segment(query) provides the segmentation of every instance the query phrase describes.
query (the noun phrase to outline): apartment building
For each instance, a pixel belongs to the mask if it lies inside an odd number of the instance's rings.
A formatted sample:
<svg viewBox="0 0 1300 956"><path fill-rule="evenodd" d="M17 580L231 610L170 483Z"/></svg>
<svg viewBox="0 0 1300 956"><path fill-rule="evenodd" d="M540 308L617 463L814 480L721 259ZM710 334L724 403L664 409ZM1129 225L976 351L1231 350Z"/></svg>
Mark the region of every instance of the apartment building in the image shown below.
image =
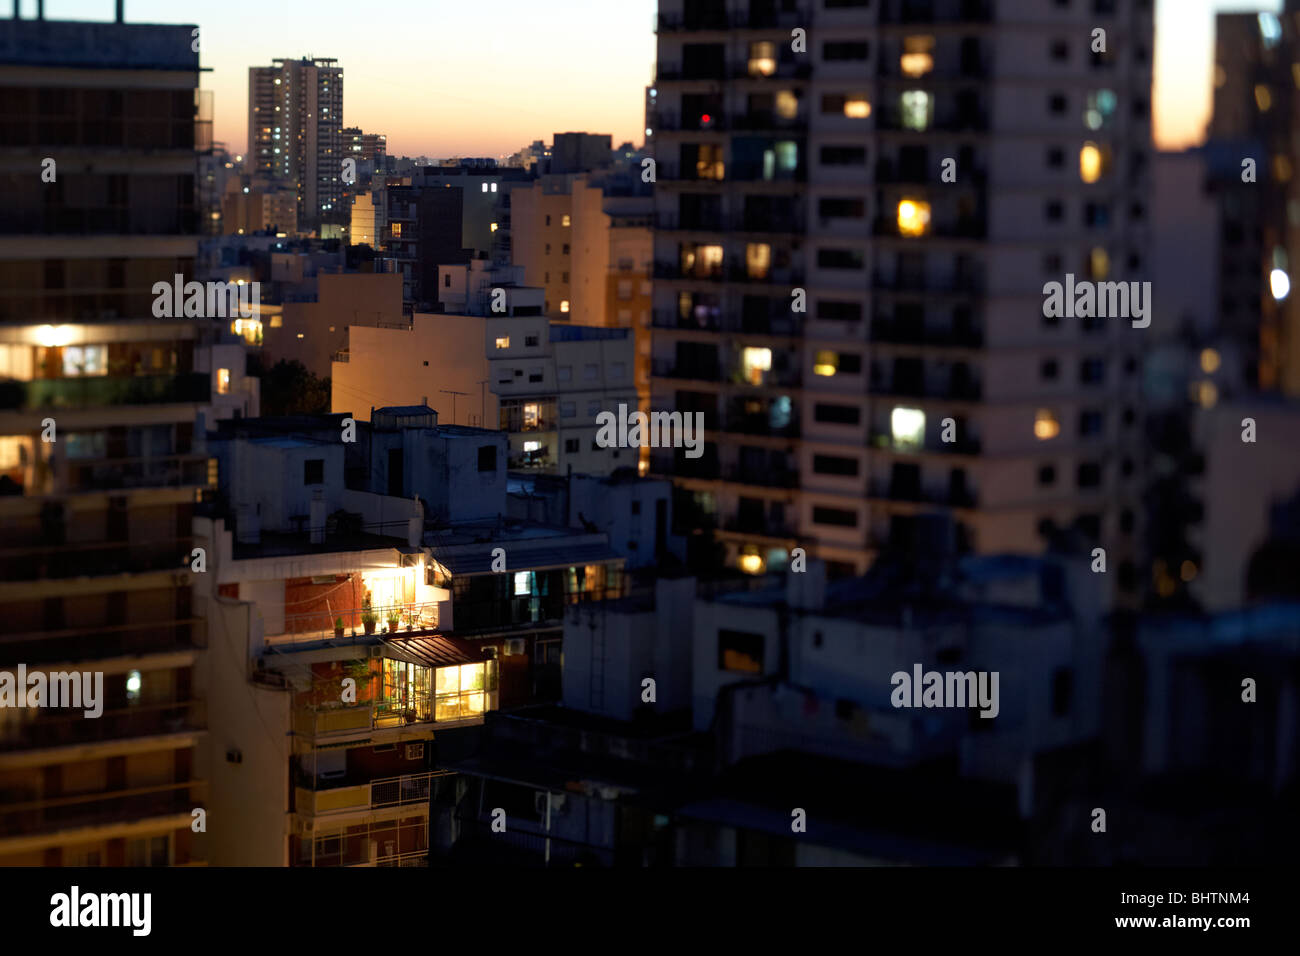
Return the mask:
<svg viewBox="0 0 1300 956"><path fill-rule="evenodd" d="M343 70L334 58L274 59L271 66L249 67L247 172L287 182L296 190L299 209L298 226L305 232L315 231L323 238L341 236L348 214L342 202L343 116Z"/></svg>
<svg viewBox="0 0 1300 956"><path fill-rule="evenodd" d="M201 609L221 647L203 675L211 690L213 736L203 758L213 781L214 863L267 865L424 865L430 845L429 807L450 774L437 763L438 747L460 729L479 725L488 711L558 698L561 620L567 605L621 595L622 561L601 534L505 520L505 436L497 431L442 425L426 406L374 409L369 423L358 423L355 443L341 441L344 415L229 421L208 437L221 474L220 491L194 525L214 559Z"/></svg>
<svg viewBox="0 0 1300 956"><path fill-rule="evenodd" d="M200 56L191 50L192 25L125 24L119 3L117 22L0 20L0 96L6 102L0 189L0 533L0 669L91 674L103 682L99 716L51 709L0 709L0 865L188 865L206 862L204 835L194 823L208 796L196 757L207 730L204 687L197 675L207 631L196 608L191 515L214 478L195 420L258 413L256 382L244 379L243 347L223 342L210 319L155 317L153 285L193 276L199 229L196 222L196 152L210 140L196 108ZM42 161L49 158L56 178L41 179Z"/></svg>
<svg viewBox="0 0 1300 956"><path fill-rule="evenodd" d="M822 0L782 4L668 0L660 7L652 137L657 169L652 407L704 412L711 436L703 459L655 456L651 470L674 476L684 499L675 512L709 516L732 564L756 570L783 564L796 545L827 560L834 574L863 570L887 541L907 541L921 512L940 510L956 515L962 548L981 553L1041 551L1053 534L1072 528L1105 548L1128 589L1136 584L1133 554L1140 466L1137 396L1145 334L1123 319L1045 317L1043 286L1071 274L1090 281L1144 279L1153 12L1147 0L1064 5L1044 0L850 3ZM791 29L807 30L806 52L793 49ZM1091 51L1096 28L1106 30L1106 52Z"/></svg>

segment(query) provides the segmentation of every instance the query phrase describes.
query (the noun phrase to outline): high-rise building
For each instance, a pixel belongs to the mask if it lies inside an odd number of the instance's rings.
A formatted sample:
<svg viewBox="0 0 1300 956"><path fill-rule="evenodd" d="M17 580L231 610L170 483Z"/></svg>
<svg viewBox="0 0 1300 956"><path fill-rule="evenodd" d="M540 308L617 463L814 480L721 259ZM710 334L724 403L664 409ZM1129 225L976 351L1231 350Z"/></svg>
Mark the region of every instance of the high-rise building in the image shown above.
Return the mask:
<svg viewBox="0 0 1300 956"><path fill-rule="evenodd" d="M205 862L202 836L191 827L207 796L197 757L206 729L204 688L195 675L207 641L194 599L192 511L213 477L196 420L258 413L255 381L245 380L243 346L214 342L211 318L157 317L154 283L191 279L198 245L196 153L208 140L195 107L200 68L190 25L125 24L117 23L0 19L0 85L3 89L5 158L0 175L0 513L0 671L11 688L24 671L26 706L0 706L0 865L179 865ZM61 707L30 692L46 681L83 692Z"/></svg>
<svg viewBox="0 0 1300 956"><path fill-rule="evenodd" d="M300 228L330 231L322 227L346 223L348 211L342 203L343 70L336 59L307 58L297 59L275 59L272 66L249 68L249 133L246 172L279 178L294 185L298 193Z"/></svg>
<svg viewBox="0 0 1300 956"><path fill-rule="evenodd" d="M710 434L702 459L656 454L652 470L676 478L679 516L713 521L730 563L753 571L781 564L796 545L822 557L838 573L866 568L884 543L912 540L922 511L951 511L960 548L982 553L1041 551L1055 530L1071 528L1102 547L1129 586L1141 454L1137 397L1144 332L1123 318L1057 318L1044 315L1045 282L1130 282L1149 278L1144 241L1149 172L1152 12L1150 0L1064 5L1047 0L850 3L814 0L785 4L665 0L660 9L651 145L657 168L652 407L704 412Z"/></svg>

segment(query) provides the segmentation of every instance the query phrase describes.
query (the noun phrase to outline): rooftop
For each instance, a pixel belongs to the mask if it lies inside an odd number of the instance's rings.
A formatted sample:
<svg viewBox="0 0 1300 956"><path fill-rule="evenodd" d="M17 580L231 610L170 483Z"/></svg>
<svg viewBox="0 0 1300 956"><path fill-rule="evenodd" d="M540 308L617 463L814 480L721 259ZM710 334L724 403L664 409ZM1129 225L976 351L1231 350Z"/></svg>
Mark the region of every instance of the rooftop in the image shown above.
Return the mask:
<svg viewBox="0 0 1300 956"><path fill-rule="evenodd" d="M134 70L180 70L199 73L199 53L192 49L194 25L186 25L20 19L0 18L0 64L32 66L58 66L76 68Z"/></svg>
<svg viewBox="0 0 1300 956"><path fill-rule="evenodd" d="M552 323L550 325L549 341L556 342L591 341L625 339L629 336L631 330L624 328L610 328Z"/></svg>

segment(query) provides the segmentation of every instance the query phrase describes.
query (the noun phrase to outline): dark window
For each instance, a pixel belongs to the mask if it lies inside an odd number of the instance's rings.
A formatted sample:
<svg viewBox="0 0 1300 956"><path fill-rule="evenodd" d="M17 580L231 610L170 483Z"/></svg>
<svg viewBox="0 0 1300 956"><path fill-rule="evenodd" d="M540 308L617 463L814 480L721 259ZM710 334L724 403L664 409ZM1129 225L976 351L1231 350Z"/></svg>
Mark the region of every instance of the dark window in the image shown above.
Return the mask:
<svg viewBox="0 0 1300 956"><path fill-rule="evenodd" d="M324 483L324 459L309 459L304 462L304 485L318 485Z"/></svg>
<svg viewBox="0 0 1300 956"><path fill-rule="evenodd" d="M868 58L868 45L866 41L829 41L823 44L823 59L827 61L864 60Z"/></svg>
<svg viewBox="0 0 1300 956"><path fill-rule="evenodd" d="M819 249L817 263L819 268L832 269L859 270L863 268L863 254L861 250L853 249Z"/></svg>
<svg viewBox="0 0 1300 956"><path fill-rule="evenodd" d="M1105 361L1101 358L1087 358L1080 363L1080 382L1086 384L1097 384L1103 382L1105 377Z"/></svg>
<svg viewBox="0 0 1300 956"><path fill-rule="evenodd" d="M1069 668L1059 668L1053 673L1052 684L1052 712L1054 716L1060 717L1067 716L1071 709L1073 685L1072 672Z"/></svg>
<svg viewBox="0 0 1300 956"><path fill-rule="evenodd" d="M843 146L822 146L820 152L820 161L822 165L866 165L866 151L865 147Z"/></svg>
<svg viewBox="0 0 1300 956"><path fill-rule="evenodd" d="M865 211L865 204L863 199L841 198L823 198L819 200L818 210L820 218L863 218Z"/></svg>
<svg viewBox="0 0 1300 956"><path fill-rule="evenodd" d="M1052 200L1047 202L1045 209L1045 218L1049 221L1060 221L1063 217L1063 204L1058 200Z"/></svg>
<svg viewBox="0 0 1300 956"><path fill-rule="evenodd" d="M1065 150L1059 147L1050 147L1047 153L1047 165L1051 168L1060 168L1064 166L1065 160Z"/></svg>
<svg viewBox="0 0 1300 956"><path fill-rule="evenodd" d="M814 523L825 525L847 527L857 527L857 512L826 507L814 506L813 511L813 519Z"/></svg>
<svg viewBox="0 0 1300 956"><path fill-rule="evenodd" d="M819 455L814 455L813 468L815 473L831 475L854 476L859 475L859 464L856 459L837 456Z"/></svg>
<svg viewBox="0 0 1300 956"><path fill-rule="evenodd" d="M569 438L565 440L565 449L566 453L577 453L580 449L580 440L575 438Z"/></svg>
<svg viewBox="0 0 1300 956"><path fill-rule="evenodd" d="M860 409L855 406L845 406L821 403L817 403L814 407L814 417L817 422L851 425L857 425L860 421Z"/></svg>
<svg viewBox="0 0 1300 956"><path fill-rule="evenodd" d="M718 667L722 670L738 672L761 674L763 670L764 637L758 634L722 629L718 634Z"/></svg>
<svg viewBox="0 0 1300 956"><path fill-rule="evenodd" d="M1067 99L1065 95L1060 93L1054 93L1049 96L1048 104L1050 112L1054 114L1064 114L1067 108Z"/></svg>
<svg viewBox="0 0 1300 956"><path fill-rule="evenodd" d="M444 275L444 288L449 288L451 284L451 278L450 274Z"/></svg>
<svg viewBox="0 0 1300 956"><path fill-rule="evenodd" d="M1078 428L1080 436L1092 436L1102 434L1104 429L1104 419L1102 411L1085 409L1080 412Z"/></svg>
<svg viewBox="0 0 1300 956"><path fill-rule="evenodd" d="M845 302L818 300L817 305L817 316L818 320L839 321L849 321L853 322L860 321L862 316L862 307L860 302Z"/></svg>
<svg viewBox="0 0 1300 956"><path fill-rule="evenodd" d="M1081 488L1090 488L1099 486L1101 482L1101 467L1099 463L1091 462L1086 462L1079 465L1077 471L1077 485Z"/></svg>
<svg viewBox="0 0 1300 956"><path fill-rule="evenodd" d="M1059 367L1058 362L1054 359L1046 359L1041 362L1040 369L1040 377L1044 380L1054 380L1058 377Z"/></svg>
<svg viewBox="0 0 1300 956"><path fill-rule="evenodd" d="M1069 45L1067 41L1063 40L1056 40L1051 43L1050 50L1051 59L1058 61L1064 61L1068 60L1069 54Z"/></svg>
<svg viewBox="0 0 1300 956"><path fill-rule="evenodd" d="M497 467L497 450L495 445L481 446L478 450L478 470L480 473L485 472L495 472Z"/></svg>
<svg viewBox="0 0 1300 956"><path fill-rule="evenodd" d="M535 335L529 335L525 337L525 343L526 347L536 347L539 343L539 337Z"/></svg>
<svg viewBox="0 0 1300 956"><path fill-rule="evenodd" d="M861 355L856 353L839 353L838 358L838 372L845 374L860 374L862 368Z"/></svg>
<svg viewBox="0 0 1300 956"><path fill-rule="evenodd" d="M1047 486L1054 484L1056 476L1056 471L1054 465L1044 465L1039 467L1038 476L1038 485Z"/></svg>

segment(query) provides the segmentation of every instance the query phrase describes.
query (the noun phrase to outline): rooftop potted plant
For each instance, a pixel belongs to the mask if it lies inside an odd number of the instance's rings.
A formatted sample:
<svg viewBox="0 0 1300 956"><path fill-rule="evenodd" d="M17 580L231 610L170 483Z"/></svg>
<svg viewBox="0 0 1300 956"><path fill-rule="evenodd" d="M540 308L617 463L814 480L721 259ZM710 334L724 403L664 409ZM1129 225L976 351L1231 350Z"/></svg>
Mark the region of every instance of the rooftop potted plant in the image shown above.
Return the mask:
<svg viewBox="0 0 1300 956"><path fill-rule="evenodd" d="M397 611L390 611L386 619L389 633L394 633L398 630L399 617Z"/></svg>
<svg viewBox="0 0 1300 956"><path fill-rule="evenodd" d="M337 616L334 625L334 635L336 640L341 640L343 636L344 628L342 616Z"/></svg>
<svg viewBox="0 0 1300 956"><path fill-rule="evenodd" d="M363 602L363 610L362 619L365 635L372 635L375 631L378 619L377 615L373 612L371 599L368 595Z"/></svg>

